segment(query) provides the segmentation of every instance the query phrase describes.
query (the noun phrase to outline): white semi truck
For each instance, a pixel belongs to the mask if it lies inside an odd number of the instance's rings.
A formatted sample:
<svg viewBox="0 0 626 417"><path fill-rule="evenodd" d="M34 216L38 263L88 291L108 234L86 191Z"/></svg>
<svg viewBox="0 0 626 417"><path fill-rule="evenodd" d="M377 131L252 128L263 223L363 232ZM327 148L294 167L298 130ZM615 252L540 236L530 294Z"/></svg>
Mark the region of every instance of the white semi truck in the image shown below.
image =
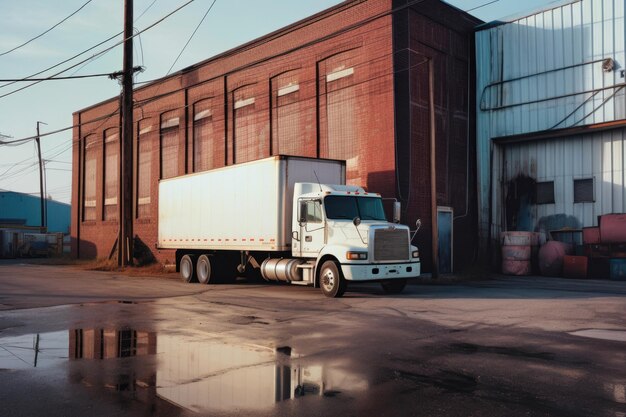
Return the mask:
<svg viewBox="0 0 626 417"><path fill-rule="evenodd" d="M164 180L159 182L158 249L176 249L176 266L183 280L207 284L234 280L238 273L257 271L266 280L319 287L327 297L342 297L349 281L379 281L386 292L397 293L402 291L408 278L420 276L420 262L418 249L410 243L412 239L409 228L399 224L400 203L394 203L394 223L387 222L380 194L369 192L358 186L345 185L345 161L286 156L277 156L269 158Z"/></svg>

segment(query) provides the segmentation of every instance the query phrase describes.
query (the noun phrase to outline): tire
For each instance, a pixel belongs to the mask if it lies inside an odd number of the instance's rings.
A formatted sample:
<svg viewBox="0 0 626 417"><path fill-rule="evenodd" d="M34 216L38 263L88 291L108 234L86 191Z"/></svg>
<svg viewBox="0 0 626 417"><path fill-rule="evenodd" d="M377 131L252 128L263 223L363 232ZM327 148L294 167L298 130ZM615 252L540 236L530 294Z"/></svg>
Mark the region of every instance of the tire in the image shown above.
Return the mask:
<svg viewBox="0 0 626 417"><path fill-rule="evenodd" d="M193 282L197 282L196 268L195 261L196 255L185 255L181 258L179 267L181 279L185 282L189 283Z"/></svg>
<svg viewBox="0 0 626 417"><path fill-rule="evenodd" d="M407 279L395 279L391 280L381 281L381 285L385 293L390 294L398 294L402 292L405 287L407 283Z"/></svg>
<svg viewBox="0 0 626 417"><path fill-rule="evenodd" d="M319 281L320 288L323 294L328 297L335 298L342 297L346 290L347 283L339 267L335 261L329 260L323 263L320 270Z"/></svg>
<svg viewBox="0 0 626 417"><path fill-rule="evenodd" d="M204 284L214 283L215 279L215 273L216 271L214 267L214 258L210 258L208 255L204 254L198 257L196 265L197 277L199 283Z"/></svg>

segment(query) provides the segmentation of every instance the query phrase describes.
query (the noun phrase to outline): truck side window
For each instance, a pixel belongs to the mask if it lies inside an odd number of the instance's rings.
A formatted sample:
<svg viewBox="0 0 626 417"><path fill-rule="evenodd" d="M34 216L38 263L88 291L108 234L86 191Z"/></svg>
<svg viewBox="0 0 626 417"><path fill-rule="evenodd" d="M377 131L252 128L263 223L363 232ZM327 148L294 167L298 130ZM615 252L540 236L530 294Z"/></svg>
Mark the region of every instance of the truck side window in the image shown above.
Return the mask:
<svg viewBox="0 0 626 417"><path fill-rule="evenodd" d="M318 199L314 201L307 201L306 221L309 223L321 223L322 221L321 203Z"/></svg>

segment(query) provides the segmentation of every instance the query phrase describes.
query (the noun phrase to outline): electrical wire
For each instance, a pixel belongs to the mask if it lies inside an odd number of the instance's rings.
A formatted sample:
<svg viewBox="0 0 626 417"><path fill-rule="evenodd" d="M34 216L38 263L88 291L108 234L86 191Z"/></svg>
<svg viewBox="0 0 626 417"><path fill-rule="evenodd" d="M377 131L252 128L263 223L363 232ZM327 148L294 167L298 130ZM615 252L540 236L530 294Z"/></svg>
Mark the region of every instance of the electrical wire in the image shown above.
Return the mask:
<svg viewBox="0 0 626 417"><path fill-rule="evenodd" d="M105 53L91 59L75 70L71 75L74 75L80 71L88 65L96 61L108 53L109 51L105 52ZM153 0L151 4L146 7L143 11L138 17L134 19L134 23L138 22L145 14L156 2L156 0ZM123 32L119 32L112 37L107 39L105 42L107 42L113 38L123 34ZM142 67L143 65L143 56L142 57ZM141 53L143 54L143 48Z"/></svg>
<svg viewBox="0 0 626 417"><path fill-rule="evenodd" d="M464 10L466 12L470 12L484 7L495 3L501 1L499 0L494 0L490 1L472 8Z"/></svg>
<svg viewBox="0 0 626 417"><path fill-rule="evenodd" d="M0 79L0 82L19 82L42 81L49 81L60 80L79 79L87 78L104 77L108 77L113 73L101 73L99 74L73 75L67 76L63 76L40 78L30 78L26 80L24 79Z"/></svg>
<svg viewBox="0 0 626 417"><path fill-rule="evenodd" d="M197 31L200 27L215 4L217 0L213 0L213 1L195 28L183 47L166 74L166 76L169 75L175 65L195 35Z"/></svg>
<svg viewBox="0 0 626 417"><path fill-rule="evenodd" d="M45 31L38 35L19 45L18 45L11 49L4 52L0 53L0 56L3 56L23 47L37 39L43 36L57 27L73 16L89 4L93 0L88 0L76 10L66 17Z"/></svg>
<svg viewBox="0 0 626 417"><path fill-rule="evenodd" d="M25 86L4 94L0 96L0 98L3 98L33 86L41 82L46 81L51 78L59 75L88 61L113 49L122 44L127 40L135 37L159 24L196 0L188 0L188 1L169 13L135 34L134 34L123 40L118 42L102 51L98 52L91 57L77 63L52 75L46 79L39 80ZM105 43L113 38L110 38L106 41L104 41L99 44ZM52 67L42 71L43 73L52 68ZM7 84L3 84L0 88L9 85ZM58 64L53 67L59 66L61 64ZM81 55L85 52L78 54ZM89 49L95 48L93 47Z"/></svg>

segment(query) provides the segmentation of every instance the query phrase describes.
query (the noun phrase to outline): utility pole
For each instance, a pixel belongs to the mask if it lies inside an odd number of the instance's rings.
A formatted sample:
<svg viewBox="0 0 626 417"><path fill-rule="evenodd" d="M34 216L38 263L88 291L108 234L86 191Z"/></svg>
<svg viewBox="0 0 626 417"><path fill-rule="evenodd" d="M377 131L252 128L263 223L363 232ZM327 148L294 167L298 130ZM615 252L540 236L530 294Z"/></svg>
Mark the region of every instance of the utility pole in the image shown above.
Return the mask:
<svg viewBox="0 0 626 417"><path fill-rule="evenodd" d="M436 186L436 125L434 91L434 60L431 56L429 59L429 97L430 119L430 152L431 210L431 230L432 260L432 277L436 279L439 275L438 233L437 191Z"/></svg>
<svg viewBox="0 0 626 417"><path fill-rule="evenodd" d="M44 232L46 227L45 204L44 194L43 175L43 162L41 154L40 137L40 124L47 124L38 120L36 123L37 136L36 134L36 142L38 153L39 166L40 188L40 202L41 220L40 224L41 232Z"/></svg>
<svg viewBox="0 0 626 417"><path fill-rule="evenodd" d="M118 180L119 184L119 220L118 249L118 266L123 267L132 263L133 221L132 209L133 181L133 160L132 156L133 146L133 41L133 0L124 0L124 39L123 68L121 113L122 121L122 129L120 141L120 167Z"/></svg>

